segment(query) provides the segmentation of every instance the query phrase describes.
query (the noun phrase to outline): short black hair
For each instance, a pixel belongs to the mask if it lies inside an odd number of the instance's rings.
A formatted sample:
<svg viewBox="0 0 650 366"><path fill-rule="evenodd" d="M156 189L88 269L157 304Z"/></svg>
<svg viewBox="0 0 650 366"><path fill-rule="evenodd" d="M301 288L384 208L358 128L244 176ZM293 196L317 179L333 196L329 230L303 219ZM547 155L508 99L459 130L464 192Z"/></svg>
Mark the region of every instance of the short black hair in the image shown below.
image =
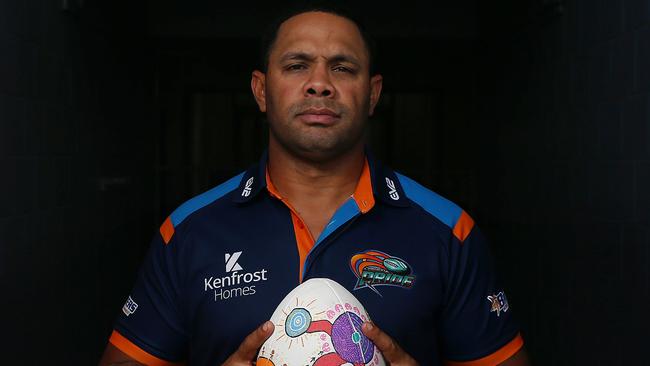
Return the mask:
<svg viewBox="0 0 650 366"><path fill-rule="evenodd" d="M331 14L348 19L356 25L360 33L368 52L369 66L369 72L371 76L375 74L375 66L376 44L366 29L360 18L353 9L341 4L332 4L332 2L316 1L309 1L296 4L280 13L268 27L266 32L262 35L260 51L260 60L259 64L263 71L267 73L270 54L276 40L280 26L288 19L300 14L311 12L321 12Z"/></svg>

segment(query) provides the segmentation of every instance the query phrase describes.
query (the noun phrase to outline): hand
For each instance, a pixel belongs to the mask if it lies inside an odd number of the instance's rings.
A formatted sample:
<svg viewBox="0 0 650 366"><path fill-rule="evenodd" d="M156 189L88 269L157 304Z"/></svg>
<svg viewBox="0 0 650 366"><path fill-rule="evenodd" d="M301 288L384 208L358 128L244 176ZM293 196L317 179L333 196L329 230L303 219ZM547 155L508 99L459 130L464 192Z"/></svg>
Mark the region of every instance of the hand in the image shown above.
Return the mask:
<svg viewBox="0 0 650 366"><path fill-rule="evenodd" d="M383 355L385 360L389 366L418 366L419 364L408 354L389 336L380 329L372 322L365 322L362 326L362 331L376 346Z"/></svg>
<svg viewBox="0 0 650 366"><path fill-rule="evenodd" d="M271 321L267 321L247 336L236 351L221 365L224 366L251 366L253 365L259 349L266 340L270 337L275 327Z"/></svg>

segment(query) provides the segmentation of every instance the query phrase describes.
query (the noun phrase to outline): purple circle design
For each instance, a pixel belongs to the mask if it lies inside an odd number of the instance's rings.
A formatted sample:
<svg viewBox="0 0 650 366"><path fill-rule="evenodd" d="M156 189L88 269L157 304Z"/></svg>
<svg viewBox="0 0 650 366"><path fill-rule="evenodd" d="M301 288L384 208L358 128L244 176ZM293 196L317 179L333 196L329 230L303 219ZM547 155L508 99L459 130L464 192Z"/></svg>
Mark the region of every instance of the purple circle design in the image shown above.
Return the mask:
<svg viewBox="0 0 650 366"><path fill-rule="evenodd" d="M337 354L346 361L350 363L367 363L371 361L374 353L374 345L361 331L361 325L363 322L361 318L352 312L345 312L338 317L332 325L332 332L331 337L333 345Z"/></svg>

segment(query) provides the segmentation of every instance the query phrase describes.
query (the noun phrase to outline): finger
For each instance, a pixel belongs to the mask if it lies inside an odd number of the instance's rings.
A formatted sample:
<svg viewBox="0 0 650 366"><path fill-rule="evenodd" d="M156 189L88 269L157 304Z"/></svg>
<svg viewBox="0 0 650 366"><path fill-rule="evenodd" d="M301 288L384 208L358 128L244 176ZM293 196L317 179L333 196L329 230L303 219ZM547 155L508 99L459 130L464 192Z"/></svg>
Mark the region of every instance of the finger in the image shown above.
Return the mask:
<svg viewBox="0 0 650 366"><path fill-rule="evenodd" d="M271 321L266 321L259 327L245 338L235 353L234 358L241 361L249 361L254 359L257 354L257 351L273 332L274 326Z"/></svg>
<svg viewBox="0 0 650 366"><path fill-rule="evenodd" d="M387 362L391 363L400 361L406 355L395 341L372 322L365 322L362 326L362 331L376 346L382 354Z"/></svg>

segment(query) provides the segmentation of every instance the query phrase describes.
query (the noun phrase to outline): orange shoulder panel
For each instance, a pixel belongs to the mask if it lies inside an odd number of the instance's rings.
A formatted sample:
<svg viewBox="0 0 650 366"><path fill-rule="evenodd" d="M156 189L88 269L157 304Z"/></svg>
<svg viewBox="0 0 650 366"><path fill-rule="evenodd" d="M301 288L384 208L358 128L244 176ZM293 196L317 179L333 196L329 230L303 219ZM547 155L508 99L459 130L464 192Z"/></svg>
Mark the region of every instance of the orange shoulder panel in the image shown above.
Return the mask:
<svg viewBox="0 0 650 366"><path fill-rule="evenodd" d="M172 237L174 233L174 227L171 221L171 216L169 216L163 223L160 228L160 233L166 245L167 244L168 244Z"/></svg>
<svg viewBox="0 0 650 366"><path fill-rule="evenodd" d="M456 238L462 243L466 238L469 234L474 226L474 222L472 218L463 210L460 216L453 229L453 233Z"/></svg>

